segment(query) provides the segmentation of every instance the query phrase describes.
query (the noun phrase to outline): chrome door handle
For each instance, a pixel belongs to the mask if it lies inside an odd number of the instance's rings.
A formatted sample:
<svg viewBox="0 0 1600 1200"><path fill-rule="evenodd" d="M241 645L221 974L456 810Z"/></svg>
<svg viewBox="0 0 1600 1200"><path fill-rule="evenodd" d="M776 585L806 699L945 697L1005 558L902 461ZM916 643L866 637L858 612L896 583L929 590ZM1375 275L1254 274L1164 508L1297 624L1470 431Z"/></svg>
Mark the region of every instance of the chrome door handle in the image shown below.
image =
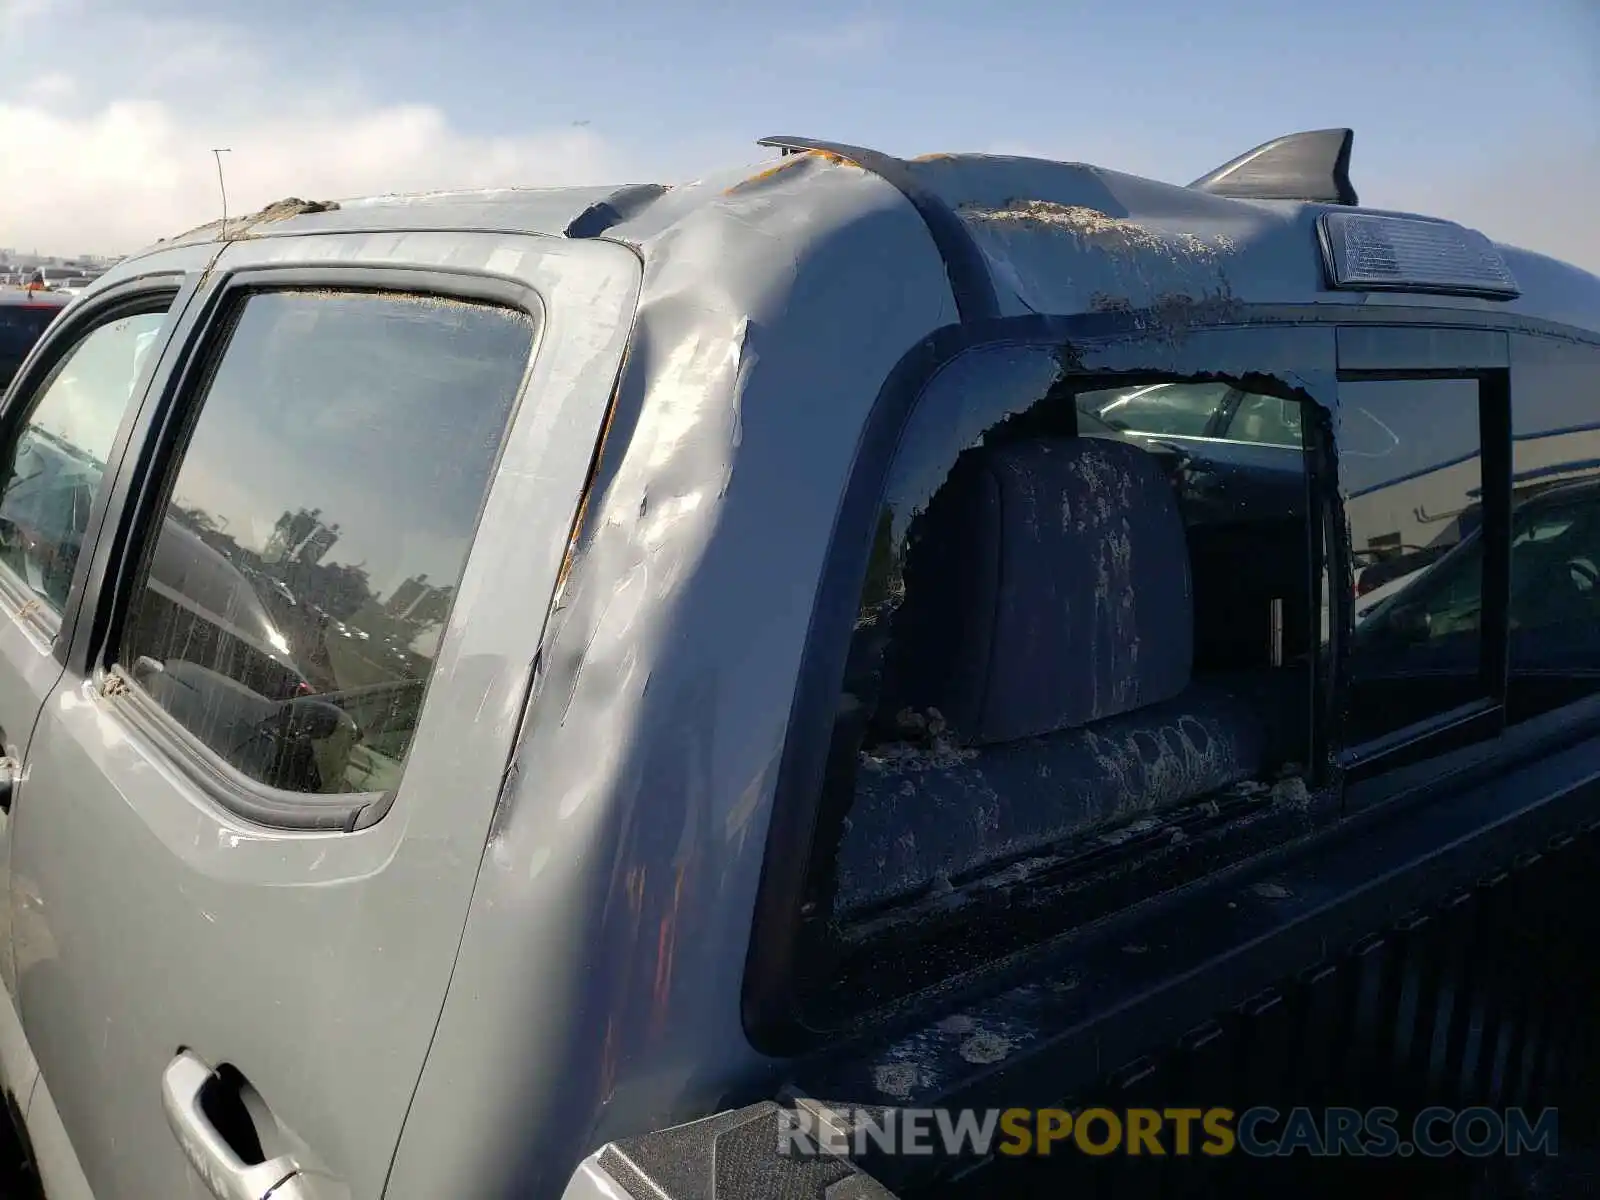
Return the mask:
<svg viewBox="0 0 1600 1200"><path fill-rule="evenodd" d="M246 1163L204 1112L204 1091L216 1078L216 1072L191 1052L181 1050L164 1071L162 1080L163 1102L168 1121L188 1161L218 1200L261 1200L270 1194L282 1200L299 1193L290 1181L301 1172L301 1164L293 1154L284 1154L256 1163Z"/></svg>

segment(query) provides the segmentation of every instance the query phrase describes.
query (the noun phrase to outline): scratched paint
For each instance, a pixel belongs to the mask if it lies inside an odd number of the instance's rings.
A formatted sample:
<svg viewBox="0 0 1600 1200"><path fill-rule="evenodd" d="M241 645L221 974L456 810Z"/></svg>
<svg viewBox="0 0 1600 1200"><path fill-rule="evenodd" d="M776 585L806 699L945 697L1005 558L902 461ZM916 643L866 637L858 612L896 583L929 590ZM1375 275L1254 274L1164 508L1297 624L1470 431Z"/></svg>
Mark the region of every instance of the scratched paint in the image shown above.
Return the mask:
<svg viewBox="0 0 1600 1200"><path fill-rule="evenodd" d="M999 1033L987 1030L980 1030L963 1042L960 1048L961 1057L969 1063L977 1065L989 1065L1003 1060L1013 1049L1011 1041Z"/></svg>
<svg viewBox="0 0 1600 1200"><path fill-rule="evenodd" d="M1071 259L1075 264L1070 293L1074 307L1083 307L1085 296L1093 306L1135 309L1173 303L1173 297L1214 301L1232 296L1227 266L1237 247L1231 235L1221 232L1206 238L1185 230L1167 231L1083 206L1025 198L1000 207L966 205L958 212L1027 308L1043 312L1061 311L1065 296L1056 273L1037 270L1039 258Z"/></svg>

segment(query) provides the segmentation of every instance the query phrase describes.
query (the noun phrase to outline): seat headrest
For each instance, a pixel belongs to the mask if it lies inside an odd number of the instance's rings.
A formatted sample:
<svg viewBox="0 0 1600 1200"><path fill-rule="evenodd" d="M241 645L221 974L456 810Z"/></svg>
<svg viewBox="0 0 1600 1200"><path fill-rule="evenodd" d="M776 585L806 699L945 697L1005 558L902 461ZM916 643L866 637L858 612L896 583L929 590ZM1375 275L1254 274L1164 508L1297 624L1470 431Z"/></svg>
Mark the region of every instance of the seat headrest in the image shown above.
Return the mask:
<svg viewBox="0 0 1600 1200"><path fill-rule="evenodd" d="M895 615L880 712L938 707L956 733L974 743L1004 742L1080 726L1174 697L1189 684L1193 656L1193 607L1187 543L1173 488L1156 458L1128 443L1101 437L1021 441L971 453L961 460L914 530L905 570L906 601Z"/></svg>

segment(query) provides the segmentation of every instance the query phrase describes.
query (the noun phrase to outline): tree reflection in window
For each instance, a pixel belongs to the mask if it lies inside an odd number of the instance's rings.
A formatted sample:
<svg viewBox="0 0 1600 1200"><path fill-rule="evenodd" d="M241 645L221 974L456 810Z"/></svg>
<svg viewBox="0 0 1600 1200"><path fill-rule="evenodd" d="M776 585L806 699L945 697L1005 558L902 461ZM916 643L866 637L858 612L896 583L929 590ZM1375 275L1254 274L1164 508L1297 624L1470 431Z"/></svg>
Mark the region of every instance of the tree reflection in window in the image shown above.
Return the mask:
<svg viewBox="0 0 1600 1200"><path fill-rule="evenodd" d="M206 390L156 545L146 590L126 636L124 657L138 681L182 724L236 768L273 787L316 792L386 790L396 785L504 431L530 353L533 329L526 316L499 307L403 295L285 291L252 294L243 304Z"/></svg>

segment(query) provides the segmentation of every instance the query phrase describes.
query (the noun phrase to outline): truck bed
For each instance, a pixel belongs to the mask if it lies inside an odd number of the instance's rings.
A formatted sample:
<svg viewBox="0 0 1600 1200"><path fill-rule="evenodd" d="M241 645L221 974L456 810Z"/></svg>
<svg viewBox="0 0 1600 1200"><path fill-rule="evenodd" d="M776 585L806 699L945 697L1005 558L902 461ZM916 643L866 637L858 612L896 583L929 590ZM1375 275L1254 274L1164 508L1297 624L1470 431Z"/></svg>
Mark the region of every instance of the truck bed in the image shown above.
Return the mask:
<svg viewBox="0 0 1600 1200"><path fill-rule="evenodd" d="M1316 1159L1087 1157L1073 1150L1047 1157L858 1156L799 1159L779 1155L777 1124L783 1107L962 1109L1212 1106L1389 1106L1410 1114L1427 1105L1560 1108L1560 1171L1588 1174L1580 1150L1595 1145L1596 1111L1587 1083L1600 1069L1600 1029L1589 1002L1599 981L1600 908L1581 901L1600 872L1600 761L1589 743L1556 748L1530 734L1528 760L1516 773L1476 779L1470 754L1443 775L1435 763L1401 796L1349 817L1333 832L1256 860L1226 876L1159 898L902 1016L896 1024L795 1063L781 1096L695 1123L613 1144L590 1159L636 1197L750 1196L956 1199L992 1195L1282 1195L1287 1187L1319 1194L1514 1196L1535 1185L1549 1196L1554 1162L1530 1159ZM1358 810L1363 794L1354 786L1346 802Z"/></svg>

